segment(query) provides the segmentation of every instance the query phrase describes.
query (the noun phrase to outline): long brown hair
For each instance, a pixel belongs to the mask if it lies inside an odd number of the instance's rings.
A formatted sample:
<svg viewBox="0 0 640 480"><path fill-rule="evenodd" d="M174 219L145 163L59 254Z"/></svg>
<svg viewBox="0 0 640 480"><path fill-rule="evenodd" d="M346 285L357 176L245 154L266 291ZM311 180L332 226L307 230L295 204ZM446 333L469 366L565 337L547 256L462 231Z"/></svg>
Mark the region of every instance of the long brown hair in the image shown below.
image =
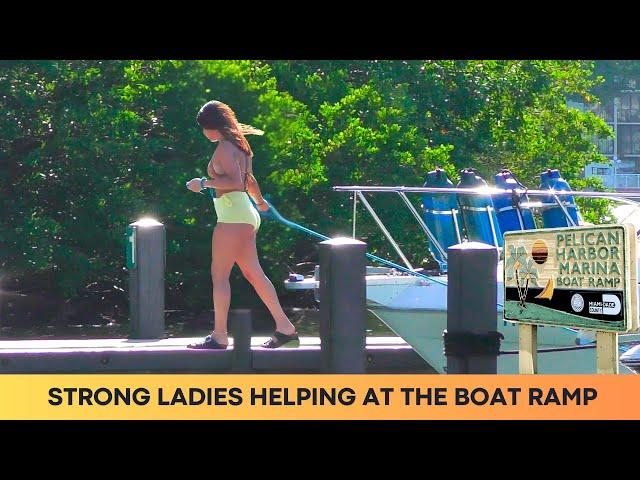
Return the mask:
<svg viewBox="0 0 640 480"><path fill-rule="evenodd" d="M232 143L250 157L253 157L253 152L245 136L250 134L257 135L264 135L263 131L249 125L243 124L238 122L235 114L229 106L222 102L213 100L206 103L199 111L196 119L199 125L204 128L210 130L216 130L220 131L224 138Z"/></svg>

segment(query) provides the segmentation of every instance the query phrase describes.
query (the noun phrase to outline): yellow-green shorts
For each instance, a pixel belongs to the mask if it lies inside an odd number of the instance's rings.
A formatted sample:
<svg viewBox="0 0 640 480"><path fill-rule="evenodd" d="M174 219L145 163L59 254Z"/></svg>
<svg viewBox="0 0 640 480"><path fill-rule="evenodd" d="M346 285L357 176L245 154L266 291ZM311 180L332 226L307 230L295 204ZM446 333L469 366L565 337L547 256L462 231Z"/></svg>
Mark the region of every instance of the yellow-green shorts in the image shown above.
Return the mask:
<svg viewBox="0 0 640 480"><path fill-rule="evenodd" d="M260 214L252 204L247 193L243 191L234 191L223 194L221 197L214 199L214 204L219 223L246 223L252 225L256 232L260 226L261 222Z"/></svg>

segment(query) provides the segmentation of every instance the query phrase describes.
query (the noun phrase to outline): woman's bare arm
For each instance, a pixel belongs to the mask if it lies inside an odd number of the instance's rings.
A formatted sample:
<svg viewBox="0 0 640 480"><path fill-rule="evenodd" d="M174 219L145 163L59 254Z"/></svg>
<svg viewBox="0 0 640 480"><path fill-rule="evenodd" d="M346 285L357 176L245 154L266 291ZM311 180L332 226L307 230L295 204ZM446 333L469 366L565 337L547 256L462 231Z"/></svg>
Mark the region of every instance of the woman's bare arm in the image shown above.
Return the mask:
<svg viewBox="0 0 640 480"><path fill-rule="evenodd" d="M257 180L253 174L252 167L252 160L253 159L249 158L248 172L247 179L247 192L251 197L254 201L259 210L264 211L268 210L269 206L265 201L261 193L259 185Z"/></svg>
<svg viewBox="0 0 640 480"><path fill-rule="evenodd" d="M207 166L207 173L209 177L213 178L217 176L217 175L213 167L213 155Z"/></svg>
<svg viewBox="0 0 640 480"><path fill-rule="evenodd" d="M256 204L256 207L261 211L267 211L270 207L263 197L260 190L259 185L252 172L247 177L247 193L249 194Z"/></svg>

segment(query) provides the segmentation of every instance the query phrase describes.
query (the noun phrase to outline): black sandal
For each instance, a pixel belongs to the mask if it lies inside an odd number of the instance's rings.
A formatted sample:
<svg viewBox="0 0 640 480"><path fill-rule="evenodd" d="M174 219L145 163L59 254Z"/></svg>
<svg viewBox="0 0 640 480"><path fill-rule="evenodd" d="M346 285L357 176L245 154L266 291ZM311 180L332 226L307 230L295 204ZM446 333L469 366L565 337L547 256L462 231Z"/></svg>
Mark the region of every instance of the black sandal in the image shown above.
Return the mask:
<svg viewBox="0 0 640 480"><path fill-rule="evenodd" d="M201 342L187 345L187 348L196 349L218 349L223 350L227 349L227 345L219 344L210 334Z"/></svg>
<svg viewBox="0 0 640 480"><path fill-rule="evenodd" d="M267 348L278 348L282 347L287 348L296 348L300 346L300 341L297 333L287 335L277 331L274 332L274 337L268 341L262 344L262 347Z"/></svg>

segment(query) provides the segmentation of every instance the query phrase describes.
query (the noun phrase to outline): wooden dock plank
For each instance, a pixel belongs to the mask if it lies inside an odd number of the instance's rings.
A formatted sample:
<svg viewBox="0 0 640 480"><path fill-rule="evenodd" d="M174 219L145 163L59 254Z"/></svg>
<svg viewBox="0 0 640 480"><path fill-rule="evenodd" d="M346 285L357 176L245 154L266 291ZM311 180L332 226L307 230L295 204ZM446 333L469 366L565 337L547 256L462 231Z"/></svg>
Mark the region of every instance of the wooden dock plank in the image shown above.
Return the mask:
<svg viewBox="0 0 640 480"><path fill-rule="evenodd" d="M133 340L125 338L107 339L82 339L60 340L8 340L0 341L0 353L9 352L65 351L87 350L92 351L104 351L117 349L154 350L170 350L186 348L188 344L201 341L203 337L183 338L170 338L154 340ZM368 337L366 346L401 347L409 347L407 343L399 337ZM320 348L320 337L300 337L301 348L312 347ZM270 337L252 337L251 345L258 348ZM229 345L233 347L233 338L229 337Z"/></svg>
<svg viewBox="0 0 640 480"><path fill-rule="evenodd" d="M230 347L226 350L196 350L185 348L188 344L202 338L171 338L155 340L104 339L44 340L0 340L0 373L204 373L233 373L233 342L230 337ZM252 337L251 364L254 372L280 372L284 373L321 372L321 358L320 339L316 337L301 337L301 347L293 349L265 349L260 346L269 337ZM431 369L408 344L398 337L367 337L366 353L368 371L394 371L411 370L432 373Z"/></svg>

